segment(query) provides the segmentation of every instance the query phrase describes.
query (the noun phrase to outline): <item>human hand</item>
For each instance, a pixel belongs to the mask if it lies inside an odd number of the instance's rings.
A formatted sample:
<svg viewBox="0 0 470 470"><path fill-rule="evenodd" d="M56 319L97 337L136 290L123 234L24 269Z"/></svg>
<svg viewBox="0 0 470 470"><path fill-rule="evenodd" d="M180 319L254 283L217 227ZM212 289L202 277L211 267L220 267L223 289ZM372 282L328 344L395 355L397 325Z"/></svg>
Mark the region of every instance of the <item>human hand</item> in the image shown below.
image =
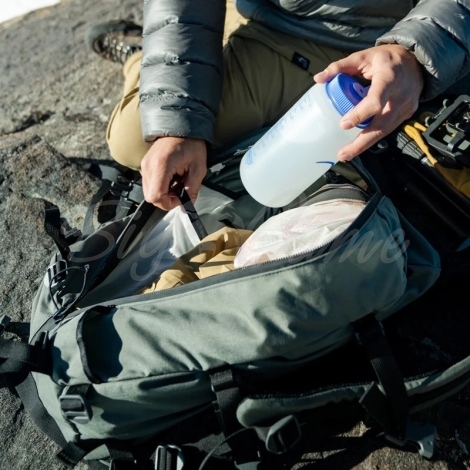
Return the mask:
<svg viewBox="0 0 470 470"><path fill-rule="evenodd" d="M361 76L372 82L367 95L355 108L350 111L341 119L340 124L343 129L351 129L371 116L375 116L369 126L350 144L342 148L338 154L339 160L346 161L361 153L391 132L416 111L424 82L422 67L413 54L399 45L394 44L378 46L354 53L347 57L331 64L322 72L314 76L314 80L318 83L325 83L332 79L339 73Z"/></svg>
<svg viewBox="0 0 470 470"><path fill-rule="evenodd" d="M200 139L173 137L161 137L154 142L141 162L143 189L145 200L150 203L167 211L181 204L179 198L171 192L170 183L176 179L184 182L184 186L191 200L195 202L202 181L206 173L207 150L205 141Z"/></svg>

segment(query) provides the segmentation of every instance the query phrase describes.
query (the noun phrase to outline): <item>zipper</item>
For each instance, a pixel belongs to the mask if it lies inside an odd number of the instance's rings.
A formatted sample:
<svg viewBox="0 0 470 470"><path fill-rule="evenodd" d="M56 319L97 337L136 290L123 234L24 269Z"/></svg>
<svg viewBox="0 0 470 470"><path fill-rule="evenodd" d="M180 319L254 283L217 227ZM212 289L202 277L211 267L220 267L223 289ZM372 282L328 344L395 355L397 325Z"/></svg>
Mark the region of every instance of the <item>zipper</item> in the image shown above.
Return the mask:
<svg viewBox="0 0 470 470"><path fill-rule="evenodd" d="M319 255L325 253L342 237L347 240L346 235L364 224L376 208L382 196L380 193L375 193L369 200L366 206L356 219L346 230L330 241L326 243L295 255L240 268L230 272L219 274L203 280L195 281L198 285L198 288L206 288L223 282L241 278L256 274L260 274L292 265L290 261L297 258L308 256L310 262ZM117 306L135 303L137 298L149 300L171 297L187 290L194 290L193 283L174 287L170 289L149 294L134 295L99 303L94 305L107 306ZM363 196L370 197L362 189L352 185L346 185L348 188L339 188L338 185L328 184L315 192L312 196L317 196L330 190L353 189ZM70 307L71 308L79 302L96 284L108 264L105 262L101 269L83 293ZM81 309L69 312L58 325L59 327L76 316L94 306L90 306L83 310ZM109 253L108 258L118 249L119 245L118 243L115 248ZM358 197L357 201L363 201L363 197ZM335 197L331 201L341 198ZM41 331L37 330L35 336ZM342 244L337 246L338 249Z"/></svg>
<svg viewBox="0 0 470 470"><path fill-rule="evenodd" d="M318 202L324 202L338 200L354 200L367 203L370 199L371 195L367 194L363 189L351 184L326 184L309 196L293 206L289 210L300 207L313 200L314 199L321 199L318 201L314 201L312 205ZM322 195L329 192L332 192L331 197L324 199L321 198Z"/></svg>
<svg viewBox="0 0 470 470"><path fill-rule="evenodd" d="M342 237L347 239L346 235L364 224L375 210L382 197L380 193L376 193L356 219L347 229L325 245L296 255L274 260L268 261L251 266L243 267L227 273L223 273L204 279L195 282L199 288L206 288L224 282L243 278L251 275L264 273L292 265L289 261L304 256L308 256L310 261L320 254L326 253L335 242ZM171 297L185 291L194 290L193 283L174 287L170 289L149 294L134 295L99 303L96 305L106 306L110 305L119 306L133 303L144 298L150 300ZM341 243L337 248L342 247Z"/></svg>

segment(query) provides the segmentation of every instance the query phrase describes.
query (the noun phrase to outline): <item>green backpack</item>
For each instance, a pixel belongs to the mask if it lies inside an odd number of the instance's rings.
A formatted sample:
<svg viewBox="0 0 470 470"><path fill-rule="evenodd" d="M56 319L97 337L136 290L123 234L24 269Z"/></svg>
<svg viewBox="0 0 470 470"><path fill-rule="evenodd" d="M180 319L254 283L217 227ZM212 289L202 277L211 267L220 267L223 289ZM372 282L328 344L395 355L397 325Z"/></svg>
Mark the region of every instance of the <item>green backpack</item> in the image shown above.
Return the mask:
<svg viewBox="0 0 470 470"><path fill-rule="evenodd" d="M85 237L61 233L57 208L49 208L46 227L59 246L33 304L29 344L0 340L0 372L6 384L14 384L26 407L41 428L63 447L59 460L72 467L85 458L92 468L175 469L203 466L213 453L239 468L260 468L261 461L280 458L300 444L303 413L341 403L359 403L383 428L387 436L396 443L416 442L423 456L432 456L433 428L410 424L409 415L460 390L470 379L470 359L465 358L445 368L404 377L385 339L382 321L424 294L440 275L440 257L423 236L414 229L383 193L357 157L353 165L337 166L303 196L312 202L355 200L367 202L365 208L349 228L331 243L300 255L244 268L152 294L127 295L142 265L148 268L161 260L168 245L162 244L149 252L145 243L151 230L160 223L166 213L142 200L140 185L121 178L112 186L121 192L118 215ZM259 134L220 155L205 184L231 196L232 201L198 218L194 212L189 213L196 228L202 225L210 233L225 225L254 230L277 211L260 206L244 192L236 173L243 151L258 138ZM182 453L185 441L174 432L190 423L194 434L215 416L225 437L210 441L194 461ZM357 354L356 349L365 352L373 368Z"/></svg>

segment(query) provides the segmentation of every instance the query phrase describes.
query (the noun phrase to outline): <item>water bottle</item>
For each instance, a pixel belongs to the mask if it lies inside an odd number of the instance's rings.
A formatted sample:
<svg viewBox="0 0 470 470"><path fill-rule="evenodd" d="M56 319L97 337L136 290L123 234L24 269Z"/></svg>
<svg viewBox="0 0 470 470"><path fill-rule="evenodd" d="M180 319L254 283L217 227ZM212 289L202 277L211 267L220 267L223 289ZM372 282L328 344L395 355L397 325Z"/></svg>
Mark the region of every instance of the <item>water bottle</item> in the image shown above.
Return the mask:
<svg viewBox="0 0 470 470"><path fill-rule="evenodd" d="M340 74L326 84L316 84L305 93L295 104L243 157L240 166L240 174L242 182L249 194L258 202L269 207L282 207L290 203L319 178L337 162L337 154L340 149L353 141L363 128L368 126L372 118L349 130L343 130L339 123L342 117L366 96L368 90L349 75Z"/></svg>

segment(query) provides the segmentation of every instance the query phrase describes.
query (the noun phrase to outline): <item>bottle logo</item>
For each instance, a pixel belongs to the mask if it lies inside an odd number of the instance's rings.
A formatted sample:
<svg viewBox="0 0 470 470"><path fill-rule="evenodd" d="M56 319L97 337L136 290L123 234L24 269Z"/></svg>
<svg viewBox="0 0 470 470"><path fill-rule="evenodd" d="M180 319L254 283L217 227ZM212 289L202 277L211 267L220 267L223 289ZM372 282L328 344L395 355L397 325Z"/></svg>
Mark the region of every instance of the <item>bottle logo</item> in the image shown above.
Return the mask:
<svg viewBox="0 0 470 470"><path fill-rule="evenodd" d="M333 167L335 163L330 161L318 161L315 163L320 164L329 164L330 166L330 170L331 168L332 167Z"/></svg>

